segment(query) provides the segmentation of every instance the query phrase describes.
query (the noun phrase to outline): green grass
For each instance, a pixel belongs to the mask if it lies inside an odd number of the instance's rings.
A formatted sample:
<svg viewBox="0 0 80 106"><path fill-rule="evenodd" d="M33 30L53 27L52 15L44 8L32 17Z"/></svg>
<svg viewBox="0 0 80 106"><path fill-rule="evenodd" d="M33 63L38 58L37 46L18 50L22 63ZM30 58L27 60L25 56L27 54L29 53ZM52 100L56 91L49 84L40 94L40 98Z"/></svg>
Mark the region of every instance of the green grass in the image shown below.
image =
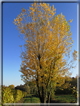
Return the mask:
<svg viewBox="0 0 80 106"><path fill-rule="evenodd" d="M77 99L73 96L75 95L57 95L56 94L55 99L52 100L52 102L59 103L77 103Z"/></svg>
<svg viewBox="0 0 80 106"><path fill-rule="evenodd" d="M51 100L51 103L77 103L77 99L73 96L75 95L55 95L55 99ZM24 99L24 103L40 103L40 101L39 97L37 97L34 95L28 94L30 95L27 95Z"/></svg>
<svg viewBox="0 0 80 106"><path fill-rule="evenodd" d="M40 103L40 99L37 97L34 96L36 95L27 95L24 99L24 103Z"/></svg>

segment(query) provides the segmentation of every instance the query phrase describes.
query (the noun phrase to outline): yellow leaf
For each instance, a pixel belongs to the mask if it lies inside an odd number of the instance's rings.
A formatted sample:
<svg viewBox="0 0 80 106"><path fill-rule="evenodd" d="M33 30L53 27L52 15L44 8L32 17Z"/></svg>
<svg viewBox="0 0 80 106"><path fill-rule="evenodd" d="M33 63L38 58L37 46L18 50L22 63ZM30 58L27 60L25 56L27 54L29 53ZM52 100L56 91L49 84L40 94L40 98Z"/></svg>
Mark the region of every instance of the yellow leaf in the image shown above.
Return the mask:
<svg viewBox="0 0 80 106"><path fill-rule="evenodd" d="M26 12L26 9L23 8L22 11L23 13Z"/></svg>
<svg viewBox="0 0 80 106"><path fill-rule="evenodd" d="M70 18L69 22L71 23L73 20L74 19L71 20Z"/></svg>
<svg viewBox="0 0 80 106"><path fill-rule="evenodd" d="M30 5L33 6L33 4Z"/></svg>

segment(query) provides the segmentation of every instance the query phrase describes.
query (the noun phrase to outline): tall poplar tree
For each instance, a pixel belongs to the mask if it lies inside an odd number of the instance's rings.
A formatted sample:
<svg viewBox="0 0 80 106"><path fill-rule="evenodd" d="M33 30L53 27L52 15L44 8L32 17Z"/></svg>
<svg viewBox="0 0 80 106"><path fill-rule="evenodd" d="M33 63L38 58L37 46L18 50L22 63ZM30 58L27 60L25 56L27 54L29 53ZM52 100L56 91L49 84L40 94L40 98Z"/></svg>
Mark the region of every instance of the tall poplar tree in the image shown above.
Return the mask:
<svg viewBox="0 0 80 106"><path fill-rule="evenodd" d="M23 8L21 13L18 15L16 19L14 19L14 22L17 27L18 31L21 33L21 37L23 35L25 43L24 45L25 51L22 52L21 55L22 60L20 72L22 72L22 77L24 81L26 81L33 80L36 85L38 89L38 92L41 103L46 103L47 101L50 102L50 97L53 91L54 94L54 90L58 84L58 86L60 86L65 83L65 76L70 76L69 69L74 66L72 66L73 62L77 59L77 52L75 49L73 55L73 60L70 61L70 64L67 60L67 57L69 60L70 56L70 52L72 47L73 41L71 37L72 34L70 30L70 22L73 20L69 20L69 22L66 21L65 17L62 13L57 15L55 15L56 11L53 4L52 10L50 5L49 4L43 3L33 3L29 8L28 12L27 10Z"/></svg>

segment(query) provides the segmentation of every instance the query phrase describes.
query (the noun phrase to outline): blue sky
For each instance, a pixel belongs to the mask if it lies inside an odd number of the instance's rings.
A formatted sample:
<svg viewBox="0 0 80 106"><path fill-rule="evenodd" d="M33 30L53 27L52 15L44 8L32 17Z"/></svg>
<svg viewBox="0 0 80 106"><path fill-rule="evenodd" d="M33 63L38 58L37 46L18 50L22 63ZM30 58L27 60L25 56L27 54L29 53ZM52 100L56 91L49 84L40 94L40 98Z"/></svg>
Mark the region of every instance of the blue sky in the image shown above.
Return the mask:
<svg viewBox="0 0 80 106"><path fill-rule="evenodd" d="M24 41L22 40L18 37L19 33L15 28L16 27L13 23L14 19L16 18L18 14L20 14L22 8L29 9L29 8L31 5L31 3L3 3L3 85L7 85L6 86L13 84L16 86L21 84L25 84L24 83L21 79L20 74L21 76L21 72L19 72L20 68L21 60L20 56L21 52L20 53L21 49L19 46L19 45L24 44ZM68 22L70 20L68 19L73 19L73 22L69 25L71 25L72 38L74 41L72 51L75 49L76 51L77 49L77 3L49 3L50 6L54 5L54 6L56 9L56 14L54 15L61 14L62 11L62 13L65 17ZM73 72L72 76L75 77L77 73L78 67L77 65L76 67L73 71Z"/></svg>

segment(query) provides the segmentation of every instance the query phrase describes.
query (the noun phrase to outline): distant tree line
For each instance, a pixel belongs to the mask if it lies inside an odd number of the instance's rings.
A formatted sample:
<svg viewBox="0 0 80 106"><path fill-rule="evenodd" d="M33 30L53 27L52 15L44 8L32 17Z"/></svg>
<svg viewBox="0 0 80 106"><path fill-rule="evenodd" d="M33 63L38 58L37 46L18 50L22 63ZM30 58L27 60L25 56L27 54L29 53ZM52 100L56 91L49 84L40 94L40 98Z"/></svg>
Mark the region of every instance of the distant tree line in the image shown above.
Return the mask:
<svg viewBox="0 0 80 106"><path fill-rule="evenodd" d="M70 78L72 77L67 77L64 84L63 85L59 87L59 86L56 87L55 94L72 94L73 90L73 86L77 91L77 77L74 77ZM26 93L29 94L33 94L38 95L38 93L37 86L33 83L35 82L31 81L33 82L29 81L27 82L26 83L26 84L14 87L16 88L14 89L19 89L20 90L28 92ZM53 87L53 89L54 89L54 88Z"/></svg>

